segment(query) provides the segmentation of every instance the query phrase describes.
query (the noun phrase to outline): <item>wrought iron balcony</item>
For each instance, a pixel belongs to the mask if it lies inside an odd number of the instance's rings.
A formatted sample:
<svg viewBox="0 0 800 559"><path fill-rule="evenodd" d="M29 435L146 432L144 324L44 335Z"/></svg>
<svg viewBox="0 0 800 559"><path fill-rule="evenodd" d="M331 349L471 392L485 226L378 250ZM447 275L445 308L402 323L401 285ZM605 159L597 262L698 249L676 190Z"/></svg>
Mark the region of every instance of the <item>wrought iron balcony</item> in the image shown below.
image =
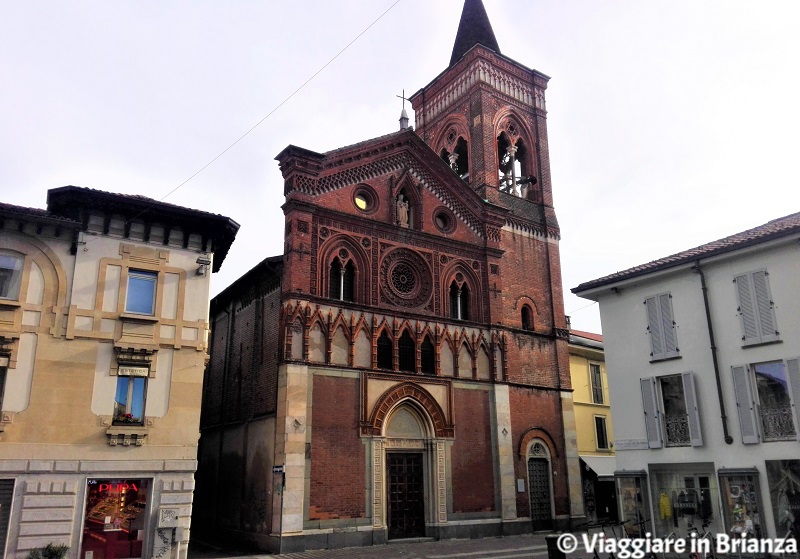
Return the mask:
<svg viewBox="0 0 800 559"><path fill-rule="evenodd" d="M791 409L788 407L770 407L760 406L759 411L761 422L763 438L766 441L795 440L795 431Z"/></svg>
<svg viewBox="0 0 800 559"><path fill-rule="evenodd" d="M666 447L688 446L691 444L691 440L688 423L688 419L686 414L679 414L669 415L665 414L664 418L666 437Z"/></svg>

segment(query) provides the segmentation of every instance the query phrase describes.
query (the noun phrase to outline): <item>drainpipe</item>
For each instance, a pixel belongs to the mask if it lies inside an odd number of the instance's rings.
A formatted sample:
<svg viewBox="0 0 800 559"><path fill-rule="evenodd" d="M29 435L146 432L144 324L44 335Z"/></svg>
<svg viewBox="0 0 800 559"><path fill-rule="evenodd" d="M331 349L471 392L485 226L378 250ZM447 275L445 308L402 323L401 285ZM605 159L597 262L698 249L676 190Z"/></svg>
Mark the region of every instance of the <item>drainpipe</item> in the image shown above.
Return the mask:
<svg viewBox="0 0 800 559"><path fill-rule="evenodd" d="M697 260L692 270L700 275L707 324L716 383L721 413L721 418L725 443L729 445L733 443L733 438L728 431L727 419L723 397L717 351L711 318L707 287L704 274L700 266L700 261Z"/></svg>

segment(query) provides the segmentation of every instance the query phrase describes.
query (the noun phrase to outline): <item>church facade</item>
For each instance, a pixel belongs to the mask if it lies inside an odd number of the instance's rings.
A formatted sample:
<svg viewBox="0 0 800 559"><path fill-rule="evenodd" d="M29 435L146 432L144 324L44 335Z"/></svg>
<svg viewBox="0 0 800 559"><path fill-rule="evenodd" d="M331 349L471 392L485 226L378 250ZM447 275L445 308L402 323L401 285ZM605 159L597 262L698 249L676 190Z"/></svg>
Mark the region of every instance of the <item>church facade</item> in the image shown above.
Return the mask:
<svg viewBox="0 0 800 559"><path fill-rule="evenodd" d="M211 301L211 356L205 377L194 530L278 552L384 543L389 539L475 537L562 528L583 515L569 369L568 330L563 309L557 223L553 207L546 126L545 91L549 77L502 56L481 0L466 0L449 68L410 98L416 117L416 130L409 127L403 114L400 131L322 154L291 145L276 156L284 178L285 253L264 260Z"/></svg>

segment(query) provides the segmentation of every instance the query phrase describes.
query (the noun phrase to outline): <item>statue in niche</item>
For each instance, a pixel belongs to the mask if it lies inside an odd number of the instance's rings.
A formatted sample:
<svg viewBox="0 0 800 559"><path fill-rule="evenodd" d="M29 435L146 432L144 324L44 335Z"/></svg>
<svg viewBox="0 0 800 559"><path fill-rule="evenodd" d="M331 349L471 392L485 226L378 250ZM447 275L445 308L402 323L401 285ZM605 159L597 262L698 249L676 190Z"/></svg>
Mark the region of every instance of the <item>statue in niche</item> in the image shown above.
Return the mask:
<svg viewBox="0 0 800 559"><path fill-rule="evenodd" d="M397 224L405 228L409 228L409 220L410 214L409 203L405 199L402 193L397 196Z"/></svg>

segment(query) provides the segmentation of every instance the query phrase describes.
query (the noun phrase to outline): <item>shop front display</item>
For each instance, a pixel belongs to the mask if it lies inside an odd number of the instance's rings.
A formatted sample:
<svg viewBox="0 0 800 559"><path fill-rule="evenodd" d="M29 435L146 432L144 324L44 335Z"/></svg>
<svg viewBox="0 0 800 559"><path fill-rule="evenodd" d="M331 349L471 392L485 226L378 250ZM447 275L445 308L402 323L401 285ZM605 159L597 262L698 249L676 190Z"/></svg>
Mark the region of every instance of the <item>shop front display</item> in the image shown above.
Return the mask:
<svg viewBox="0 0 800 559"><path fill-rule="evenodd" d="M134 559L143 557L143 549L145 530L145 523L151 484L149 479L88 479L87 484L87 492L82 544L80 557L91 557L95 559Z"/></svg>
<svg viewBox="0 0 800 559"><path fill-rule="evenodd" d="M647 474L643 471L632 472L631 471L615 472L615 477L620 514L620 521L624 523L626 536L638 537L650 531L650 511L647 488Z"/></svg>
<svg viewBox="0 0 800 559"><path fill-rule="evenodd" d="M800 540L800 460L766 460L767 479L769 486L770 496L777 537L782 538L787 536L794 539Z"/></svg>
<svg viewBox="0 0 800 559"><path fill-rule="evenodd" d="M723 528L718 509L718 493L715 481L713 464L672 464L668 466L652 466L650 471L653 501L655 505L654 534L662 537L672 534L678 537L687 537L693 530L702 533L709 531L715 533Z"/></svg>
<svg viewBox="0 0 800 559"><path fill-rule="evenodd" d="M762 502L758 480L758 469L722 469L718 471L722 497L723 512L725 520L725 529L730 536L761 538L765 537L761 519Z"/></svg>

